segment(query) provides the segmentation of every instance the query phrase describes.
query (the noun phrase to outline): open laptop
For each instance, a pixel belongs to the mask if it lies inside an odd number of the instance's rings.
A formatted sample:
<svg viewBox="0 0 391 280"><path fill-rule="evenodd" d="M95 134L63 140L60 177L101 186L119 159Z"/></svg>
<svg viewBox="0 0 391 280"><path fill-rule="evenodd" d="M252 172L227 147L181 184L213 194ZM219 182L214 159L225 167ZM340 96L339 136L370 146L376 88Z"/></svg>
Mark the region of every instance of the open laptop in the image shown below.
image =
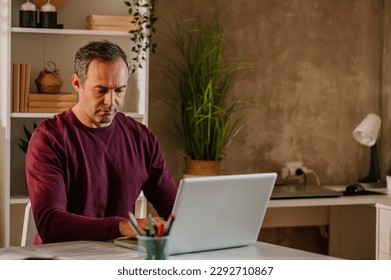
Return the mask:
<svg viewBox="0 0 391 280"><path fill-rule="evenodd" d="M271 199L283 199L306 198L319 198L334 197L338 197L342 195L342 193L337 191L332 190L321 186L307 185L276 185L273 190L271 197Z"/></svg>
<svg viewBox="0 0 391 280"><path fill-rule="evenodd" d="M175 217L169 236L168 251L170 255L244 246L252 244L256 242L276 179L277 173L262 173L260 174L250 174L183 178L180 183L173 210ZM125 240L118 239L114 242L119 246L132 247Z"/></svg>

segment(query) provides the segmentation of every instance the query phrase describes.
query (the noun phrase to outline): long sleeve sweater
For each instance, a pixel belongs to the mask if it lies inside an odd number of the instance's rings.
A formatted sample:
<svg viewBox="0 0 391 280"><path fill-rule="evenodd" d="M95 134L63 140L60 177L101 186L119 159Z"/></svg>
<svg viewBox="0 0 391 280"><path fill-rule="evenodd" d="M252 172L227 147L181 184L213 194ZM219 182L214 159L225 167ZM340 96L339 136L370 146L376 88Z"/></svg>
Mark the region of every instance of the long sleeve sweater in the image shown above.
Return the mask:
<svg viewBox="0 0 391 280"><path fill-rule="evenodd" d="M36 128L30 141L26 157L26 179L34 217L38 231L43 243L79 240L109 240L120 236L119 221L130 212L134 210L136 200L142 190L159 215L165 218L171 213L177 190L177 186L167 166L158 140L148 128L119 112L108 127L100 128L90 128L83 125L70 109L49 119L45 120Z"/></svg>

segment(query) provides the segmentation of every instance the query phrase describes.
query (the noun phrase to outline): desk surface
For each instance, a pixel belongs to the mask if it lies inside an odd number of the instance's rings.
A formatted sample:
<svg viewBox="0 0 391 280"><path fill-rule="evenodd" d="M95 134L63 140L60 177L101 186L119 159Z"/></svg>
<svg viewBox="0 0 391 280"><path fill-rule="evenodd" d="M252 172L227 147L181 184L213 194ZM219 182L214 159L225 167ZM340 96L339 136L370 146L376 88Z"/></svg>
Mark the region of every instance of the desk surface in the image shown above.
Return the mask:
<svg viewBox="0 0 391 280"><path fill-rule="evenodd" d="M111 242L102 242L80 241L78 242L72 242L22 247L13 247L0 249L0 259L22 259L30 257L39 257L44 256L62 259L137 259L137 252L132 250L116 246ZM316 259L322 260L334 258L327 256L293 249L261 242L255 244L250 246L228 249L171 256L170 259L187 260L229 259L233 260L248 259L267 259L284 260L297 259L299 260ZM311 198L270 200L267 208L303 207L310 206L367 205L385 204L391 206L391 194L386 195L370 195L344 196L333 198ZM344 186L333 186L329 188L339 191L344 190ZM386 192L386 189L376 189L376 191L382 192Z"/></svg>
<svg viewBox="0 0 391 280"><path fill-rule="evenodd" d="M350 205L375 205L376 203L380 203L388 205L391 205L391 193L386 195L366 195L344 196L328 198L304 198L282 199L278 199L270 200L268 206L269 208L290 207L315 206L327 206ZM343 191L345 188L345 186L324 186L337 191ZM371 189L371 190L380 192L387 193L387 191L384 187L380 189Z"/></svg>
<svg viewBox="0 0 391 280"><path fill-rule="evenodd" d="M43 258L70 259L78 260L80 259L97 260L102 259L106 260L111 259L138 259L138 252L134 250L121 247L115 246L113 242L79 241L77 242L69 242L48 244L35 246L19 247L12 247L0 249L0 259L12 259ZM261 242L258 242L253 245L242 247L218 250L171 256L168 258L172 260L258 260L327 260L336 258L327 256L284 247Z"/></svg>

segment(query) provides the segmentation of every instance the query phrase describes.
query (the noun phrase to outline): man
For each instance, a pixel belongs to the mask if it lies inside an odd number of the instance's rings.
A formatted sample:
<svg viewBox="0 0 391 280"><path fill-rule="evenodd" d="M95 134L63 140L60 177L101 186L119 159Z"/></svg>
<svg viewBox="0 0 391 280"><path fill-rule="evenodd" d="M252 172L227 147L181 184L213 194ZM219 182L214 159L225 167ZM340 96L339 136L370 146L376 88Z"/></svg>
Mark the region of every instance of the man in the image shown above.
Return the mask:
<svg viewBox="0 0 391 280"><path fill-rule="evenodd" d="M119 112L124 103L130 70L129 59L120 47L108 41L90 42L78 50L75 57L74 73L72 77L72 83L79 96L79 101L74 107L40 123L34 132L29 144L26 159L26 178L35 221L41 240L37 239L34 244L78 240L107 240L123 236L133 237L137 232L125 218L130 211L134 211L135 202L141 191L154 207L159 215L166 219L171 212L176 195L177 187L164 159L158 140L145 126ZM138 225L144 231L147 226L147 219L138 219ZM159 223L163 221L158 218L154 218Z"/></svg>

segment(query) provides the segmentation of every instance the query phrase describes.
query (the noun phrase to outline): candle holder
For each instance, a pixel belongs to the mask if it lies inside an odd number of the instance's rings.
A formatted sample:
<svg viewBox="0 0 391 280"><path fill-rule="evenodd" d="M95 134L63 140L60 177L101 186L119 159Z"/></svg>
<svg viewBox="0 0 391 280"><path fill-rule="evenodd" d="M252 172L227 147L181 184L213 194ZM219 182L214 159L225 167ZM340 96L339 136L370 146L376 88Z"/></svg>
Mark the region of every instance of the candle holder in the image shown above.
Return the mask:
<svg viewBox="0 0 391 280"><path fill-rule="evenodd" d="M57 12L42 12L41 10L40 15L40 27L45 28L57 28Z"/></svg>
<svg viewBox="0 0 391 280"><path fill-rule="evenodd" d="M50 1L47 2L49 3L47 3L41 7L40 18L40 27L45 28L57 28L57 14L56 7L50 3Z"/></svg>
<svg viewBox="0 0 391 280"><path fill-rule="evenodd" d="M37 27L37 10L35 5L28 1L27 2L21 5L21 8L19 14L19 23L20 27L33 27L31 28Z"/></svg>

